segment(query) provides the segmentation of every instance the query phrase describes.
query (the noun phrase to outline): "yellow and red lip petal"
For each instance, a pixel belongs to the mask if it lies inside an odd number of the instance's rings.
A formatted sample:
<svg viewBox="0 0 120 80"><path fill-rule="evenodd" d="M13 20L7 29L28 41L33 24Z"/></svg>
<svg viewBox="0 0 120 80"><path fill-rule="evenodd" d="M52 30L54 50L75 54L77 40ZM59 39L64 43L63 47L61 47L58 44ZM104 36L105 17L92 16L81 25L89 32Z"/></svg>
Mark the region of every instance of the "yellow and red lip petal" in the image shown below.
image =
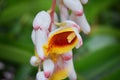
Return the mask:
<svg viewBox="0 0 120 80"><path fill-rule="evenodd" d="M48 40L48 43L45 45L43 47L46 54L47 55L50 53L62 54L67 52L74 48L78 42L78 39L76 35L75 34L73 29L69 27L65 28L64 28L52 34Z"/></svg>

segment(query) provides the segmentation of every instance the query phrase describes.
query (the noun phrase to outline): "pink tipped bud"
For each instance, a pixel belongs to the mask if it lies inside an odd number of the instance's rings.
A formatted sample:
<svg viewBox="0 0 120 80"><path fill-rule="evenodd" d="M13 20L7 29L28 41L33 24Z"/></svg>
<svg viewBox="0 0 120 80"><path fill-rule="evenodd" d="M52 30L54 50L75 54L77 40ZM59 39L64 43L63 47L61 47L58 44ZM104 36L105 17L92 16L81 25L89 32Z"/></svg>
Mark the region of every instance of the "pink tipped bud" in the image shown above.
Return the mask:
<svg viewBox="0 0 120 80"><path fill-rule="evenodd" d="M81 28L84 33L87 34L90 32L90 27L84 14L81 16L77 16L76 19L78 24Z"/></svg>
<svg viewBox="0 0 120 80"><path fill-rule="evenodd" d="M49 80L45 77L44 73L45 72L38 72L36 76L36 80Z"/></svg>
<svg viewBox="0 0 120 80"><path fill-rule="evenodd" d="M51 19L49 13L45 12L46 11L42 11L38 13L35 17L33 21L33 28L36 30L40 28L47 29L48 29L49 25L50 25Z"/></svg>
<svg viewBox="0 0 120 80"><path fill-rule="evenodd" d="M44 73L46 78L48 78L51 74L52 76L52 74L54 70L54 62L53 64L52 60L48 59L44 61L43 66Z"/></svg>
<svg viewBox="0 0 120 80"><path fill-rule="evenodd" d="M50 77L51 73L49 72L44 72L45 77L48 78Z"/></svg>
<svg viewBox="0 0 120 80"><path fill-rule="evenodd" d="M75 13L77 14L75 15L82 15L83 11L83 9L82 5L79 0L63 0L63 1L65 5L66 6Z"/></svg>
<svg viewBox="0 0 120 80"><path fill-rule="evenodd" d="M82 10L80 11L76 11L73 13L77 16L82 16L83 15L83 11Z"/></svg>
<svg viewBox="0 0 120 80"><path fill-rule="evenodd" d="M32 56L30 60L30 64L33 66L38 66L38 65L40 61L36 56Z"/></svg>

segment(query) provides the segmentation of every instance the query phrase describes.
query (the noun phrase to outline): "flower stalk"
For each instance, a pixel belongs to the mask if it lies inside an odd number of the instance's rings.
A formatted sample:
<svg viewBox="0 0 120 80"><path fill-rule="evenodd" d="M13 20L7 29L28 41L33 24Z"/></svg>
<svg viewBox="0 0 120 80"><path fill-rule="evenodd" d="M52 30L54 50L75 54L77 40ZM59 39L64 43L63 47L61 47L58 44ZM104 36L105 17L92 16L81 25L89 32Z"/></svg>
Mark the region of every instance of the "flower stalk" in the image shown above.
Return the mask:
<svg viewBox="0 0 120 80"><path fill-rule="evenodd" d="M54 15L56 4L56 0L52 0L52 5L50 14L51 20L51 22L49 27L49 31L51 31L52 25L54 22Z"/></svg>

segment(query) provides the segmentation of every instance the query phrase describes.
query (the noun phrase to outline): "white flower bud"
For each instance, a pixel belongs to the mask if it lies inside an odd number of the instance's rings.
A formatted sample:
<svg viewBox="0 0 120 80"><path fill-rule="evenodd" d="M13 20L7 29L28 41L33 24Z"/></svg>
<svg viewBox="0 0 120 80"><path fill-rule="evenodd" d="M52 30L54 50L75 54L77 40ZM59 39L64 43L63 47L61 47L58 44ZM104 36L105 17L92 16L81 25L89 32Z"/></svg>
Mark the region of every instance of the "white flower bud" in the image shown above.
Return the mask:
<svg viewBox="0 0 120 80"><path fill-rule="evenodd" d="M64 21L68 19L68 15L69 17L67 6L66 8L62 2L60 2L58 3L60 12L60 17L61 21Z"/></svg>
<svg viewBox="0 0 120 80"><path fill-rule="evenodd" d="M54 13L54 23L58 22L58 17L55 11ZM52 24L52 28L51 31L55 30L57 28L55 24Z"/></svg>
<svg viewBox="0 0 120 80"><path fill-rule="evenodd" d="M54 64L52 60L48 59L44 61L43 65L44 73L46 78L50 77L50 74L51 76L54 70Z"/></svg>
<svg viewBox="0 0 120 80"><path fill-rule="evenodd" d="M38 66L38 65L40 61L36 56L32 56L30 60L30 64L33 66Z"/></svg>
<svg viewBox="0 0 120 80"><path fill-rule="evenodd" d="M88 23L84 14L82 16L78 16L76 17L78 25L79 25L84 33L87 34L90 32L90 27Z"/></svg>
<svg viewBox="0 0 120 80"><path fill-rule="evenodd" d="M82 16L83 14L83 9L82 5L79 0L63 0L64 4L71 10L78 16Z"/></svg>
<svg viewBox="0 0 120 80"><path fill-rule="evenodd" d="M36 34L35 37L35 43L36 51L39 57L43 60L45 59L45 57L43 49L43 43L44 45L47 41L47 32L46 32L42 30L37 30L35 34Z"/></svg>
<svg viewBox="0 0 120 80"><path fill-rule="evenodd" d="M74 68L73 62L73 58L69 59L71 60L65 60L63 65L66 69L67 67L69 71L68 70L69 74L68 76L70 80L77 80L77 76L75 71ZM66 54L72 55L73 54L72 51L70 51Z"/></svg>
<svg viewBox="0 0 120 80"><path fill-rule="evenodd" d="M45 77L44 73L45 72L38 72L36 76L36 80L49 80Z"/></svg>
<svg viewBox="0 0 120 80"><path fill-rule="evenodd" d="M42 11L38 13L35 17L33 21L33 27L35 30L40 28L44 29L48 29L50 24L51 20L49 13L45 12L46 11Z"/></svg>

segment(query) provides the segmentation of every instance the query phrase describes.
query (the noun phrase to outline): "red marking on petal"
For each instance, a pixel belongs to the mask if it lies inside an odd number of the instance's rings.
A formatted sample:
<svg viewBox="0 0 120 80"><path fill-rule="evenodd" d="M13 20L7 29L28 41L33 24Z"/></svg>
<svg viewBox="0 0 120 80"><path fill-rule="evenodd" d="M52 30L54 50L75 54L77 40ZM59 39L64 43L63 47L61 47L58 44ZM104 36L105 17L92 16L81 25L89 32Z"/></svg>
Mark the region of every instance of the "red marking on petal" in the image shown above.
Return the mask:
<svg viewBox="0 0 120 80"><path fill-rule="evenodd" d="M66 55L62 57L64 58L63 59L67 61L71 59L72 57L72 55Z"/></svg>
<svg viewBox="0 0 120 80"><path fill-rule="evenodd" d="M38 29L42 30L43 28L39 26L35 26L34 28L33 26L34 30L38 30Z"/></svg>
<svg viewBox="0 0 120 80"><path fill-rule="evenodd" d="M36 27L33 27L35 31L39 29L39 26L34 26Z"/></svg>
<svg viewBox="0 0 120 80"><path fill-rule="evenodd" d="M73 24L73 28L74 27L78 29L78 31L80 31L80 27L76 24Z"/></svg>
<svg viewBox="0 0 120 80"><path fill-rule="evenodd" d="M80 16L84 15L83 14L83 11L81 10L79 11L75 11L75 15Z"/></svg>
<svg viewBox="0 0 120 80"><path fill-rule="evenodd" d="M48 78L50 77L50 72L44 72L45 77Z"/></svg>
<svg viewBox="0 0 120 80"><path fill-rule="evenodd" d="M67 31L69 32L65 32L54 35L50 42L51 47L52 46L57 46L61 47L73 44L77 38L76 36L71 42L70 44L67 39L68 35L72 33L74 31ZM51 45L51 44L52 44L53 45Z"/></svg>

